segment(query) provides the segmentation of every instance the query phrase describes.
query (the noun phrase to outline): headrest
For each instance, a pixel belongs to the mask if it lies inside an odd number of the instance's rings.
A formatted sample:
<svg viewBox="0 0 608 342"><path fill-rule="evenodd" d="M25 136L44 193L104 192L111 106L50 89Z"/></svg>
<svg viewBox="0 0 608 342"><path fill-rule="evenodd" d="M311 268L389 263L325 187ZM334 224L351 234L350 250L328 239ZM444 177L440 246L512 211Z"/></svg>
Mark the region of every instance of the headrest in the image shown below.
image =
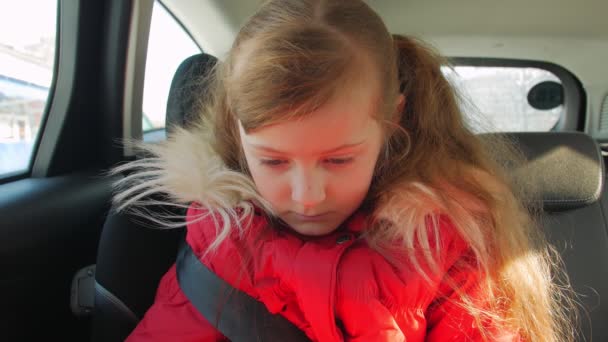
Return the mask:
<svg viewBox="0 0 608 342"><path fill-rule="evenodd" d="M599 199L603 189L604 175L604 169L603 160L599 146L591 137L586 134L578 132L529 132L525 133L510 133L506 135L517 144L528 160L526 164L513 171L516 180L524 185L537 186L541 193L545 211L558 212L586 206L595 202Z"/></svg>
<svg viewBox="0 0 608 342"><path fill-rule="evenodd" d="M167 103L166 124L166 128L170 132L173 126L186 126L191 122L193 117L197 112L198 101L206 90L206 86L205 77L218 60L213 56L202 53L189 57L183 61L177 69L173 78L170 89Z"/></svg>

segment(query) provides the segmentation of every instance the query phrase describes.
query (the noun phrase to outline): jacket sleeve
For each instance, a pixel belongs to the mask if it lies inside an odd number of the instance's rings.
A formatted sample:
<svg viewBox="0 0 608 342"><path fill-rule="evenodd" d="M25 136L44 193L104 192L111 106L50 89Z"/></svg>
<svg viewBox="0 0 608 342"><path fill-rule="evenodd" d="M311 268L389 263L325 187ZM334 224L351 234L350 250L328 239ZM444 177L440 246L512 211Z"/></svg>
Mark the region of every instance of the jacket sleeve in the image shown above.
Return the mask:
<svg viewBox="0 0 608 342"><path fill-rule="evenodd" d="M485 307L485 297L480 288L484 275L482 271L478 266L473 252L465 241L457 234L452 222L446 216L440 218L442 241L442 249L446 252L441 254L441 262L443 274L438 280L433 299L426 311L427 334L426 341L430 342L447 341L489 341L510 342L521 341L519 335L488 320L482 320L480 323L485 330L486 336L482 335L475 318L463 305L465 299L476 306L481 308Z"/></svg>
<svg viewBox="0 0 608 342"><path fill-rule="evenodd" d="M463 308L458 305L462 302L458 293L452 290L448 284L441 283L439 287L438 295L427 311L427 322L428 326L427 341L441 341L446 340L465 341L483 341L482 337L476 328L474 318ZM454 282L461 285L459 289L464 294L470 296L477 279L475 275L462 271L451 275Z"/></svg>
<svg viewBox="0 0 608 342"><path fill-rule="evenodd" d="M441 226L439 263L441 271L432 278L431 285L410 267L394 267L384 258L376 253L367 251L363 248L352 248L345 253L338 270L336 314L341 323L345 341L427 341L431 342L446 341L521 341L518 335L487 322L482 323L489 333L488 338L484 339L473 316L463 307L460 294L464 294L477 305L482 305L485 296L478 290L482 275L476 266L469 247L457 234L450 221L442 217L440 221ZM452 290L451 284L457 284L458 291Z"/></svg>
<svg viewBox="0 0 608 342"><path fill-rule="evenodd" d="M196 309L182 292L177 281L176 275L175 264L162 278L157 291L155 301L146 313L134 330L126 340L128 342L138 342L143 341L150 342L173 341L196 342L206 342L227 341L227 339L212 326Z"/></svg>
<svg viewBox="0 0 608 342"><path fill-rule="evenodd" d="M436 299L429 307L426 315L428 328L426 341L432 342L441 341L489 341L510 342L523 341L518 334L505 328L499 326L488 320L481 322L487 334L485 340L473 316L462 306L463 300L461 294L465 295L472 303L482 307L484 297L478 286L481 278L481 272L475 269L454 267L447 272L454 284L458 284L458 293L444 280L440 283Z"/></svg>

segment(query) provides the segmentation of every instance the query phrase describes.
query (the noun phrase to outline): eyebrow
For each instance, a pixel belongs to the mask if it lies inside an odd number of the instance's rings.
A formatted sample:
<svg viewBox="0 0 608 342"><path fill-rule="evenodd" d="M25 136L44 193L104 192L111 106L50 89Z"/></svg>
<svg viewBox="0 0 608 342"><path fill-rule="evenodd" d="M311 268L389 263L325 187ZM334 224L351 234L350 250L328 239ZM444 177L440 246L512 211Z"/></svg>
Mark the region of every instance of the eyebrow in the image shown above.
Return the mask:
<svg viewBox="0 0 608 342"><path fill-rule="evenodd" d="M344 144L335 148L322 152L321 154L328 154L345 149L353 148L357 147L361 145L365 142L365 140L357 143L348 144ZM286 152L274 149L270 147L262 145L254 144L250 144L251 146L257 150L271 153L282 154L287 154Z"/></svg>

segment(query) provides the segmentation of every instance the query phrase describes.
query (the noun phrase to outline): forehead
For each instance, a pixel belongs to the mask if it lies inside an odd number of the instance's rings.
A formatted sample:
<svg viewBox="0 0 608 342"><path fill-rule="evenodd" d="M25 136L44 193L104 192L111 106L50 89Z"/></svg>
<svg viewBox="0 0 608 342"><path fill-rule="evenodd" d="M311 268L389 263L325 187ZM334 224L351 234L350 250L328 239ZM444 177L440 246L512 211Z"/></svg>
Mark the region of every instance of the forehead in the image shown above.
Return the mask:
<svg viewBox="0 0 608 342"><path fill-rule="evenodd" d="M353 144L372 139L377 127L376 117L378 92L373 82L362 82L357 85L341 90L328 102L313 112L296 119L267 126L245 133L241 126L241 134L244 145L261 145L293 155L316 155L345 144Z"/></svg>

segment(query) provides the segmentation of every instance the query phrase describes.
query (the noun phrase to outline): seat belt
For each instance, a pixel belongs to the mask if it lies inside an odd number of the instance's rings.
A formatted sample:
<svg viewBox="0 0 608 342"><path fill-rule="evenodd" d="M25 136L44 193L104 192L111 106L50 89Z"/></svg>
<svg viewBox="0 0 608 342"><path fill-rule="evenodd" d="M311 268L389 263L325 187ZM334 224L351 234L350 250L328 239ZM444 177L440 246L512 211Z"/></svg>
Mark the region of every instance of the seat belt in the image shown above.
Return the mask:
<svg viewBox="0 0 608 342"><path fill-rule="evenodd" d="M179 286L186 296L199 312L225 336L232 342L247 342L303 341L311 342L305 333L281 315L271 314L263 304L247 294L233 287L209 270L197 257L188 243L182 240L178 253L176 267Z"/></svg>

